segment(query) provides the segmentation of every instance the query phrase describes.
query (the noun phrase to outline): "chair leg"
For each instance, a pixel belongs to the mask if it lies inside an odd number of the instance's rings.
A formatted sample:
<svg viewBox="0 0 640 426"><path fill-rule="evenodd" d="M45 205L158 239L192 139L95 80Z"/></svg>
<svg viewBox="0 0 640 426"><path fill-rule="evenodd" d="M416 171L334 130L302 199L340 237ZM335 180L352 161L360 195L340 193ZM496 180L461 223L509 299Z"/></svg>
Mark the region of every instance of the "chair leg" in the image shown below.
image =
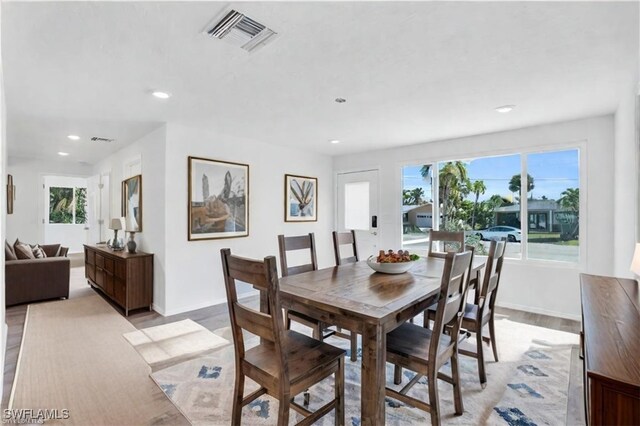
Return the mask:
<svg viewBox="0 0 640 426"><path fill-rule="evenodd" d="M287 393L281 393L279 403L278 417L277 426L288 426L289 421L290 407L290 395Z"/></svg>
<svg viewBox="0 0 640 426"><path fill-rule="evenodd" d="M344 426L345 422L345 396L344 385L344 359L342 356L339 360L339 364L338 369L335 374L335 396L336 400L335 415L335 426Z"/></svg>
<svg viewBox="0 0 640 426"><path fill-rule="evenodd" d="M401 384L402 382L402 367L398 366L399 365L394 365L394 384L397 385Z"/></svg>
<svg viewBox="0 0 640 426"><path fill-rule="evenodd" d="M285 310L285 322L286 330L290 330L291 328L291 319L289 316L288 310Z"/></svg>
<svg viewBox="0 0 640 426"><path fill-rule="evenodd" d="M352 331L350 333L350 343L351 351L350 360L353 362L357 361L357 333Z"/></svg>
<svg viewBox="0 0 640 426"><path fill-rule="evenodd" d="M489 322L489 330L490 338L494 356L495 361L498 362L498 356L497 345L495 329L494 324L494 320L493 315L492 315Z"/></svg>
<svg viewBox="0 0 640 426"><path fill-rule="evenodd" d="M454 353L451 358L451 367L453 384L453 388L455 411L456 415L462 415L464 412L464 408L462 396L461 391L459 370L458 359L457 347Z"/></svg>
<svg viewBox="0 0 640 426"><path fill-rule="evenodd" d="M423 313L423 327L425 328L429 328L429 316L427 311L426 311L424 312Z"/></svg>
<svg viewBox="0 0 640 426"><path fill-rule="evenodd" d="M239 426L241 424L242 410L242 404L244 389L244 375L240 373L236 373L236 376L234 390L234 396L232 412L232 420L231 424L235 426Z"/></svg>
<svg viewBox="0 0 640 426"><path fill-rule="evenodd" d="M486 377L484 359L483 345L482 332L482 326L479 326L476 332L477 348L477 355L479 375L481 386L484 389L486 386Z"/></svg>
<svg viewBox="0 0 640 426"><path fill-rule="evenodd" d="M433 371L433 374L428 374L429 401L431 420L432 426L440 426L439 403L438 390L437 385L438 387L437 371Z"/></svg>
<svg viewBox="0 0 640 426"><path fill-rule="evenodd" d="M322 341L323 340L322 325L321 323L317 323L313 328L313 332L312 336L314 339Z"/></svg>

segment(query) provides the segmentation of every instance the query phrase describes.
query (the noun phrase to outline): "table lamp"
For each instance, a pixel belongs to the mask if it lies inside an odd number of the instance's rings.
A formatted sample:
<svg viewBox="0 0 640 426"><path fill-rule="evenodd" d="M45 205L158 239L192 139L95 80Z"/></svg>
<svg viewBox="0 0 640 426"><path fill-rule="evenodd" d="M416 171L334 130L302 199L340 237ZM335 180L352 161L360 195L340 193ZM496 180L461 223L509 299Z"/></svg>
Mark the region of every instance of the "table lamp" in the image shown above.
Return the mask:
<svg viewBox="0 0 640 426"><path fill-rule="evenodd" d="M638 276L640 276L640 243L637 243L636 245L634 254L630 268L631 271Z"/></svg>
<svg viewBox="0 0 640 426"><path fill-rule="evenodd" d="M112 249L117 250L121 250L125 247L120 243L118 239L118 230L123 230L125 227L125 217L120 217L118 218L112 218L111 223L110 229L114 230L114 237L111 246Z"/></svg>

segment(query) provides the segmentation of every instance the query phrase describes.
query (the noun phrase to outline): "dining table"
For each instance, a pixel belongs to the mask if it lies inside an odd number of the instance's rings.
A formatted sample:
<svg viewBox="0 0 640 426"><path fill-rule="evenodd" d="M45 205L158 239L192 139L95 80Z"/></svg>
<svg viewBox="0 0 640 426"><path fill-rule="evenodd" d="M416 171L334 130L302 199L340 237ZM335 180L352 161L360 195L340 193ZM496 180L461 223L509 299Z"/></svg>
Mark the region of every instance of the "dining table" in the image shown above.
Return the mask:
<svg viewBox="0 0 640 426"><path fill-rule="evenodd" d="M304 314L328 324L356 332L362 336L361 381L361 425L380 425L385 423L386 349L386 335L403 323L421 313L438 300L445 258L428 257L417 260L409 272L398 274L386 274L373 271L365 261L326 268L279 278L281 304L284 308ZM473 257L471 278L478 278L485 263L485 258Z"/></svg>

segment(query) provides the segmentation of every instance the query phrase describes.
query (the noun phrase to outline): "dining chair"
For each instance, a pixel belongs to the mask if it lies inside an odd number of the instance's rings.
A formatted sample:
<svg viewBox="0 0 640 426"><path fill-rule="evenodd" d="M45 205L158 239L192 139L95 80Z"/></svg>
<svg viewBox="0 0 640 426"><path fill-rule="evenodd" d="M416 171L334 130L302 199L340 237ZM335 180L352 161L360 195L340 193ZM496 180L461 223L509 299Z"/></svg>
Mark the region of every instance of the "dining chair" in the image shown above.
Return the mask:
<svg viewBox="0 0 640 426"><path fill-rule="evenodd" d="M344 350L335 347L291 330L285 330L282 317L278 313L282 311L279 296L279 284L275 257L270 256L261 261L232 256L230 249L221 249L224 277L234 344L236 370L231 424L240 426L242 408L262 395L267 394L279 400L278 426L288 425L290 409L296 410L305 417L299 424L311 424L335 409L335 425L344 425ZM313 412L295 403L293 397L331 375L335 378L334 399ZM251 284L266 295L269 313L259 312L237 302L236 280ZM246 349L243 330L260 337L262 341L256 346ZM259 384L260 388L245 397L244 392L245 376Z"/></svg>
<svg viewBox="0 0 640 426"><path fill-rule="evenodd" d="M386 360L396 366L414 371L416 375L399 391L386 387L386 396L396 399L409 405L430 412L432 425L440 425L440 415L438 393L438 379L444 380L453 386L455 413L460 416L464 410L460 386L458 359L458 340L468 287L467 275L471 262L472 252L448 253L445 258L445 262L437 305L434 328L430 329L407 322L387 334ZM422 376L427 376L429 397L428 403L407 395L411 387L417 383ZM448 376L438 370L450 360L452 376Z"/></svg>
<svg viewBox="0 0 640 426"><path fill-rule="evenodd" d="M282 276L287 276L316 270L318 269L316 252L315 238L313 232L306 235L285 237L284 235L278 235L279 250ZM316 319L295 311L285 310L286 328L290 330L291 320L298 322L312 329L312 334L315 339L321 340L334 334L333 332L326 336L322 334L327 325ZM293 251L299 250L308 250L309 256L309 263L295 266L289 266L287 253Z"/></svg>
<svg viewBox="0 0 640 426"><path fill-rule="evenodd" d="M463 349L458 350L460 354L473 357L478 360L478 365L479 377L482 388L485 388L487 382L485 369L483 345L483 340L491 344L495 361L498 362L498 355L494 321L495 305L505 252L506 241L491 241L489 252L485 266L482 286L480 290L480 296L477 303L467 303L465 309L461 326L469 332L475 333L476 337L476 352ZM483 328L488 325L489 333L489 337L483 336Z"/></svg>
<svg viewBox="0 0 640 426"><path fill-rule="evenodd" d="M341 232L333 231L332 236L334 246L334 250L336 265L338 266L349 263L355 263L359 261L355 231L353 230L347 232ZM352 246L352 256L346 257L342 259L340 246Z"/></svg>
<svg viewBox="0 0 640 426"><path fill-rule="evenodd" d="M351 230L350 232L341 232L333 231L332 236L334 247L334 253L336 262L336 266L352 263L355 263L359 261L355 231ZM346 338L350 340L350 360L355 362L357 359L357 333L351 331L348 333L344 333L341 328L337 328L335 335L341 337ZM341 246L352 246L352 256L344 258L341 257Z"/></svg>
<svg viewBox="0 0 640 426"><path fill-rule="evenodd" d="M448 252L463 252L465 248L464 239L465 241L464 232L462 231L439 231L431 229L429 233L429 244L428 257L435 257L444 258ZM442 244L442 251L434 249L434 246L438 247L440 241Z"/></svg>

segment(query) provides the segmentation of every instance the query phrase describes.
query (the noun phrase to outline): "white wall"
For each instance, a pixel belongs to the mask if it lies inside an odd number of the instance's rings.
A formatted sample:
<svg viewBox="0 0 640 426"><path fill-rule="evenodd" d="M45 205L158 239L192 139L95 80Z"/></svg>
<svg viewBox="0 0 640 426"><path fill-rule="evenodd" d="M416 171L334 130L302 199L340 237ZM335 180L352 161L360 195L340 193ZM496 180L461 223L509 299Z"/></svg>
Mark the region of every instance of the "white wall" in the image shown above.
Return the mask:
<svg viewBox="0 0 640 426"><path fill-rule="evenodd" d="M319 267L327 267L333 264L331 233L333 229L333 194L332 161L330 157L303 151L255 142L217 133L212 129L200 129L169 123L167 133L167 166L166 193L167 203L166 218L167 226L166 315L174 314L226 301L226 297L221 268L220 249L228 247L236 254L259 259L269 255L277 255L278 249L277 234L294 235L315 232L318 249ZM249 209L250 224L248 237L221 240L187 241L187 173L187 156L196 156L249 164L250 168ZM285 173L318 177L319 200L318 223L284 223L284 177Z"/></svg>
<svg viewBox="0 0 640 426"><path fill-rule="evenodd" d="M121 186L123 180L141 171L142 177L143 231L135 234L138 250L154 253L154 308L161 313L165 311L165 270L166 266L165 245L165 208L174 208L170 200L165 200L165 186L166 172L165 167L166 145L166 127L162 126L95 165L92 174L109 174L110 180L111 206L110 210L113 217L121 216ZM137 167L130 167L131 163L140 162Z"/></svg>
<svg viewBox="0 0 640 426"><path fill-rule="evenodd" d="M614 154L615 158L614 181L614 244L613 248L614 256L614 276L633 277L629 269L636 241L637 230L638 200L638 182L637 159L639 147L639 143L636 139L636 104L637 82L631 85L622 100L615 115L615 137Z"/></svg>
<svg viewBox="0 0 640 426"><path fill-rule="evenodd" d="M401 166L408 164L420 164L436 161L471 158L477 156L501 154L542 147L551 149L569 144L584 144L586 148L580 154L586 157L585 166L581 171L581 186L586 189L586 197L582 196L586 214L581 216L581 229L586 230L582 243L585 247L580 266L563 266L549 262L513 260L506 261L498 303L502 305L543 313L578 318L580 313L579 288L579 271L610 275L613 269L613 213L611 207L613 203L614 166L612 149L614 136L613 116L605 116L554 124L550 124L510 131L416 145L367 153L342 156L334 158L334 172L380 168L380 208L379 231L381 247L401 247L401 211L399 201L401 197Z"/></svg>
<svg viewBox="0 0 640 426"><path fill-rule="evenodd" d="M9 157L7 173L12 175L16 191L16 195L14 203L14 214L7 215L6 224L7 229L6 238L11 244L18 238L23 241L32 244L44 242L44 237L42 221L44 208L43 177L47 175L86 177L91 175L91 166L68 161L48 161L15 157Z"/></svg>
<svg viewBox="0 0 640 426"><path fill-rule="evenodd" d="M0 49L0 177L0 182L2 186L0 190L0 242L6 237L6 194L7 172L6 126L6 109L4 91L1 47ZM4 274L5 268L4 264L5 260L4 256L0 256L0 323L2 326L2 330L0 334L0 377L4 377L4 370L7 336L8 328L5 321L5 279ZM0 381L0 397L3 396L3 381ZM1 1L0 4L0 23L2 14L1 11ZM2 44L0 39L0 46Z"/></svg>

